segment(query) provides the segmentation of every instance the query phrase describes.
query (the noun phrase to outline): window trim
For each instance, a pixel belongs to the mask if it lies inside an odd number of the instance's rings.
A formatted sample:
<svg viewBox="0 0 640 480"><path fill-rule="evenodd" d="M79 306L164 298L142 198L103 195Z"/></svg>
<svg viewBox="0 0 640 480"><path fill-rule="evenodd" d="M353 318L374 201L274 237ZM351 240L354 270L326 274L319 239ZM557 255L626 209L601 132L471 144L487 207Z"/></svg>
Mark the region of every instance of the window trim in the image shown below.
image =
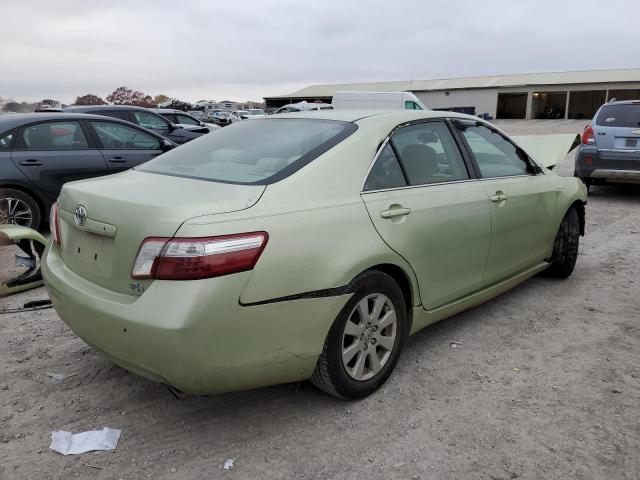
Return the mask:
<svg viewBox="0 0 640 480"><path fill-rule="evenodd" d="M16 137L13 142L12 151L53 152L76 151L84 151L97 149L93 138L83 121L83 119L65 118L67 119L50 119L31 122L18 127ZM24 140L23 134L25 129L37 125L49 123L66 123L74 122L79 124L83 132L87 144L87 148L78 148L74 149L70 148L50 149L43 149L33 150L28 148Z"/></svg>
<svg viewBox="0 0 640 480"><path fill-rule="evenodd" d="M98 149L108 151L120 150L153 151L162 151L162 139L158 136L153 134L154 132L146 130L134 124L130 125L123 122L113 121L113 117L106 117L106 119L95 119L87 120L89 124L88 127L94 136L96 146ZM100 138L100 137L93 124L94 122L105 123L110 123L135 130L142 134L152 137L159 143L159 147L157 149L149 148L131 148L127 147L117 148L111 148L105 147Z"/></svg>
<svg viewBox="0 0 640 480"><path fill-rule="evenodd" d="M410 188L417 188L460 183L479 180L480 177L465 147L461 144L461 140L456 128L451 123L451 117L437 117L435 118L430 118L407 121L397 125L392 129L380 144L367 170L361 185L360 192L362 194L387 191L391 191ZM400 129L417 124L439 122L445 124L449 130L461 156L464 165L470 178L443 182L428 183L412 185L409 181L401 158L391 137ZM386 146L390 142L399 164L405 178L406 185L402 187L393 187L375 190L364 190L366 182L378 158Z"/></svg>

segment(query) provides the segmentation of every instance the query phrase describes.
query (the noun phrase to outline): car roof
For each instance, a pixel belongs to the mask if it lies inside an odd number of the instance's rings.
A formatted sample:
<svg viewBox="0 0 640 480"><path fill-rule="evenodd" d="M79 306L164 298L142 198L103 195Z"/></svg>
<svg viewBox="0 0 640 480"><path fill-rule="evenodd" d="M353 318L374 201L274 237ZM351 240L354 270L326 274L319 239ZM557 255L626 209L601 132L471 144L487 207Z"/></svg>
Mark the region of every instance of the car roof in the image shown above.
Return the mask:
<svg viewBox="0 0 640 480"><path fill-rule="evenodd" d="M404 121L409 121L421 119L449 117L463 118L479 120L477 117L455 112L447 111L425 110L365 110L330 109L326 110L318 110L295 112L281 113L268 118L310 118L351 122L356 122L365 118L375 117L382 122L394 122L401 123Z"/></svg>
<svg viewBox="0 0 640 480"><path fill-rule="evenodd" d="M131 123L120 119L98 115L79 113L60 112L56 113L25 113L10 115L0 115L0 132L4 132L20 126L40 121L59 120L107 120L125 124L132 125Z"/></svg>
<svg viewBox="0 0 640 480"><path fill-rule="evenodd" d="M146 110L149 110L160 114L164 113L183 114L190 115L190 113L181 110L165 108L149 108Z"/></svg>
<svg viewBox="0 0 640 480"><path fill-rule="evenodd" d="M603 106L612 105L631 104L640 104L640 100L623 100L619 101L613 101L605 103Z"/></svg>
<svg viewBox="0 0 640 480"><path fill-rule="evenodd" d="M84 106L72 106L66 107L62 110L65 111L81 112L91 110L91 111L108 110L138 110L149 111L153 109L143 107L126 105L88 105Z"/></svg>

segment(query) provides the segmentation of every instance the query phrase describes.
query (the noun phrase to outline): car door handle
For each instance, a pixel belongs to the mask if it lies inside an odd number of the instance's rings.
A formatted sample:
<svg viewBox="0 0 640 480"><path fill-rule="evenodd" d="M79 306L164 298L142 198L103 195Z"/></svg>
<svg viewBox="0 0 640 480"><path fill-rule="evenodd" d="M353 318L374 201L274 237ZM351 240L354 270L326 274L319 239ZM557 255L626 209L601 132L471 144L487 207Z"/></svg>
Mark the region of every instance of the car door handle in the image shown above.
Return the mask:
<svg viewBox="0 0 640 480"><path fill-rule="evenodd" d="M125 163L127 162L126 158L118 156L114 157L112 157L108 159L109 162L114 163Z"/></svg>
<svg viewBox="0 0 640 480"><path fill-rule="evenodd" d="M380 213L381 217L386 219L401 216L405 216L411 213L411 209L409 208L404 208L400 207L402 208L391 208Z"/></svg>
<svg viewBox="0 0 640 480"><path fill-rule="evenodd" d="M490 197L490 200L493 202L500 202L505 201L509 198L508 195L505 194L501 192L495 192L497 193Z"/></svg>
<svg viewBox="0 0 640 480"><path fill-rule="evenodd" d="M44 164L40 161L36 159L29 159L20 162L19 161L20 165L27 166L40 166Z"/></svg>

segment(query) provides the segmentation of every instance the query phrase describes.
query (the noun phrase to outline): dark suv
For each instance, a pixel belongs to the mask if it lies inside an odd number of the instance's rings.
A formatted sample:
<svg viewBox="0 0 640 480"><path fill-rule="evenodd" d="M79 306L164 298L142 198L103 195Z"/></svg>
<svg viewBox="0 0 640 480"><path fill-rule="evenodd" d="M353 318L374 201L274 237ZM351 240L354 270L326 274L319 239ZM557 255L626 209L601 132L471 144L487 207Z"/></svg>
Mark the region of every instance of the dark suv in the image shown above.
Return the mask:
<svg viewBox="0 0 640 480"><path fill-rule="evenodd" d="M57 198L64 183L84 179L116 173L132 168L174 148L176 144L156 133L118 119L102 116L68 113L33 113L0 116L0 224L15 224L36 229L46 226L49 211L52 204Z"/></svg>
<svg viewBox="0 0 640 480"><path fill-rule="evenodd" d="M111 105L97 105L95 106L73 106L64 108L64 112L85 113L107 116L131 122L153 131L178 144L183 144L191 140L210 132L208 128L204 127L193 129L186 129L172 123L160 115L146 108L133 106Z"/></svg>
<svg viewBox="0 0 640 480"><path fill-rule="evenodd" d="M601 106L591 123L585 129L582 136L582 144L576 156L575 175L583 180L588 187L592 184L608 182L640 183L640 100L636 101L623 101L611 102Z"/></svg>

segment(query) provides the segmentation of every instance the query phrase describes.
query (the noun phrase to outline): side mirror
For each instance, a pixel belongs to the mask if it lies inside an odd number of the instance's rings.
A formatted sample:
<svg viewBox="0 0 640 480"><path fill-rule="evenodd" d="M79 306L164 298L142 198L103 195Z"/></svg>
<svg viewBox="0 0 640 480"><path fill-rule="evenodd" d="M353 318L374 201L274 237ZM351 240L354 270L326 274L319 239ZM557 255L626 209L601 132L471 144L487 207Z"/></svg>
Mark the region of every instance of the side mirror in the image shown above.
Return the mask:
<svg viewBox="0 0 640 480"><path fill-rule="evenodd" d="M161 148L163 152L166 152L174 148L174 144L170 141L166 139L163 139L162 142L162 146Z"/></svg>

